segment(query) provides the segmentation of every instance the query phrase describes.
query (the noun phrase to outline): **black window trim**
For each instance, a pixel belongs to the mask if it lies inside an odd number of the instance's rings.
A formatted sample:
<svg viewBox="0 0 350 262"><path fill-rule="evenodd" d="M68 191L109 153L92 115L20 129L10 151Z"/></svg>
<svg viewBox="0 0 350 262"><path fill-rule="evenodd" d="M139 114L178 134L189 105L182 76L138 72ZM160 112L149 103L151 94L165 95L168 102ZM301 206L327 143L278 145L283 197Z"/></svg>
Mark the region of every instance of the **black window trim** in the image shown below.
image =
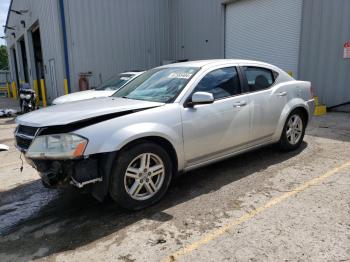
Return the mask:
<svg viewBox="0 0 350 262"><path fill-rule="evenodd" d="M274 70L273 69L261 66L253 65L240 65L239 67L241 72L244 83L244 90L245 92L241 94L247 94L261 92L272 89L275 85L279 76L279 73ZM274 82L268 87L268 88L256 91L252 91L250 90L247 78L243 68L245 67L256 68L260 69L259 68L271 71L273 79ZM277 74L275 77L275 73Z"/></svg>
<svg viewBox="0 0 350 262"><path fill-rule="evenodd" d="M213 103L227 99L229 99L235 97L240 96L244 94L243 92L244 88L243 89L244 83L244 76L242 73L240 66L236 65L227 65L227 66L216 68L206 73L198 82L192 91L188 96L183 105L185 106L183 107L189 107L188 104L191 100L192 96L194 93L197 86L203 78L212 72L220 69L231 68L235 68L238 75L239 82L240 86L240 94L232 95L225 97L216 99L215 98Z"/></svg>

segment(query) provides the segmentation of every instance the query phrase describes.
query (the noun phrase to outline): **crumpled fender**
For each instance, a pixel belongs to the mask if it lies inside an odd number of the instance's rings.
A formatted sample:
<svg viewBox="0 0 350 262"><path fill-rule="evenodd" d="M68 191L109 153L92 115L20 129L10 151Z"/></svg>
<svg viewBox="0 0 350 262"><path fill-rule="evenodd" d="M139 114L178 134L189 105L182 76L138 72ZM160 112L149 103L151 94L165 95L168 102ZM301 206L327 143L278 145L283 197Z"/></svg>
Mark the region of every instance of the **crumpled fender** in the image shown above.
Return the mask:
<svg viewBox="0 0 350 262"><path fill-rule="evenodd" d="M180 124L176 128L180 128L180 132L177 132L170 127L169 126L157 123L146 122L142 122L125 126L121 128L116 128L114 132L108 132L108 138L101 134L100 139L96 139L90 140L86 149L84 153L87 156L92 154L113 152L118 151L124 147L124 146L133 141L141 138L154 137L160 137L167 140L172 145L176 152L178 159L178 167L180 171L183 168L184 164L183 144L182 137L178 135L182 133L182 128ZM78 131L74 133L84 136L87 133L78 130ZM99 128L94 127L95 130L103 129L103 127Z"/></svg>
<svg viewBox="0 0 350 262"><path fill-rule="evenodd" d="M183 159L183 147L179 147L178 145L183 145L182 137L179 137L177 133L166 125L155 123L138 123L123 128L114 133L99 149L100 152L107 152L118 151L124 147L124 146L133 141L141 138L152 137L160 137L170 142L175 150L178 158L178 165L182 167Z"/></svg>

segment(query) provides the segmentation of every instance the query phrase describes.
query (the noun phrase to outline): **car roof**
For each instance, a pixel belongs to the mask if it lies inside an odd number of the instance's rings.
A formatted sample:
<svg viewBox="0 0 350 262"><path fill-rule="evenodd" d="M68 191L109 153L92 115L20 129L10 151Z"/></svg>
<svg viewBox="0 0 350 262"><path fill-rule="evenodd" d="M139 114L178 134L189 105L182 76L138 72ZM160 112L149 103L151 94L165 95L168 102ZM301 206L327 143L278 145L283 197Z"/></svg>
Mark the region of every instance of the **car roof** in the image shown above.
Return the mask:
<svg viewBox="0 0 350 262"><path fill-rule="evenodd" d="M125 74L132 75L139 75L145 72L143 71L127 71L129 72L124 72L119 75L127 75Z"/></svg>
<svg viewBox="0 0 350 262"><path fill-rule="evenodd" d="M229 63L232 64L242 64L251 65L251 64L270 67L276 67L272 65L264 62L263 62L251 60L235 59L214 59L210 60L202 60L183 62L170 64L159 67L159 68L180 67L197 67L199 68L217 66L224 65Z"/></svg>

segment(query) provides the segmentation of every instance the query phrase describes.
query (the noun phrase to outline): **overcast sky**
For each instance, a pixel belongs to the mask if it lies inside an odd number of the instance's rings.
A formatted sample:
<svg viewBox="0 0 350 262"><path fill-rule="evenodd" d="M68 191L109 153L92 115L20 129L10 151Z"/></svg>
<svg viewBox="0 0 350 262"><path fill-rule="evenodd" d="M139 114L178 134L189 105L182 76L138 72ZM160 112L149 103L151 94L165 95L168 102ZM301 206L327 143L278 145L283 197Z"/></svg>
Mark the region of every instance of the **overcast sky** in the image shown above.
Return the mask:
<svg viewBox="0 0 350 262"><path fill-rule="evenodd" d="M9 8L10 0L0 0L0 32L0 36L3 36L4 34L4 30L3 25L5 25L7 16L8 8ZM0 40L0 45L1 45L5 44L5 40L1 39Z"/></svg>

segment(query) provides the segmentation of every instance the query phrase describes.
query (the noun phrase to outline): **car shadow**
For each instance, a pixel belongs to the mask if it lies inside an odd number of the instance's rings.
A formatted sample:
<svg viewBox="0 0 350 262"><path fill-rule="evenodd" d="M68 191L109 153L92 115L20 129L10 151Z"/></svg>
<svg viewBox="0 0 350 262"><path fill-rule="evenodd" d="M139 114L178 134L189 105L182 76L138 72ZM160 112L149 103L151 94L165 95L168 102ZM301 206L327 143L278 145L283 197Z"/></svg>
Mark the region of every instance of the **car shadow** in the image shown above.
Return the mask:
<svg viewBox="0 0 350 262"><path fill-rule="evenodd" d="M188 173L175 180L163 200L154 206L138 212L129 212L118 207L110 200L100 203L87 194L83 194L72 189L68 189L56 191L44 188L39 180L25 184L4 192L0 192L0 250L0 254L12 255L16 254L31 259L35 259L61 252L75 249L117 232L143 219L147 219L162 222L172 220L173 216L164 211L202 195L219 190L224 186L263 170L275 164L283 162L299 154L308 146L304 141L300 148L295 152L282 153L273 146L247 153ZM42 246L46 248L44 252L38 253Z"/></svg>

